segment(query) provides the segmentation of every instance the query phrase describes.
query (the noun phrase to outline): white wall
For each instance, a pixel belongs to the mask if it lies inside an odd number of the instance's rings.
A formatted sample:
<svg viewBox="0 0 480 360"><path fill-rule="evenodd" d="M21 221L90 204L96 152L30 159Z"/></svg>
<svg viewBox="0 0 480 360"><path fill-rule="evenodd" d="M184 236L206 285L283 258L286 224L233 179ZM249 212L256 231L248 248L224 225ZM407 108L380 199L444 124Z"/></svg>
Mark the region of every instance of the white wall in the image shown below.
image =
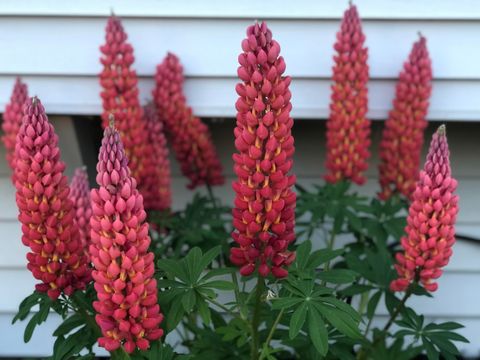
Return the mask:
<svg viewBox="0 0 480 360"><path fill-rule="evenodd" d="M122 17L136 54L135 66L140 76L141 98L146 99L153 85L152 76L156 65L168 50L176 52L182 59L187 77L186 92L195 112L200 116L227 118L211 126L227 175L227 185L215 191L229 204L233 196L230 185L232 179L233 123L229 118L234 116L236 60L246 26L255 19L267 19L275 38L280 42L287 65L287 72L293 76L292 85L294 116L298 119L294 131L297 146L295 169L300 183L308 185L319 180L323 174L324 148L324 123L321 119L327 116L332 47L340 16L347 2L306 0L266 2L247 0L240 2L213 0L202 1L126 0L93 1L51 0L3 0L0 4L0 110L9 97L14 77L19 74L28 82L31 94L38 94L50 114L96 114L100 113L99 90L96 74L100 71L98 46L104 42L104 26L111 7ZM460 210L458 231L480 237L480 141L480 71L477 47L480 35L480 2L464 0L415 1L407 0L357 0L370 52L371 79L370 86L370 116L375 119L384 119L394 93L395 79L420 29L427 37L434 68L434 86L429 120L436 122L429 129L429 135L440 121L447 121L454 175L459 179ZM49 355L55 321L50 323L25 346L22 341L23 324L12 327L10 321L21 299L31 292L34 281L25 268L25 249L20 241L20 227L16 220L16 206L2 147L0 147L0 233L3 247L0 253L0 279L7 295L0 298L0 355ZM434 299L420 299L416 304L431 319L449 319L467 324L464 334L471 338L472 344L460 346L471 355L480 351L480 344L476 338L480 332L480 311L476 303L480 291L476 285L480 277L480 244L457 242L452 260L440 282L440 288ZM71 120L67 117L52 117L61 141L62 157L67 162L69 175L82 162ZM173 180L175 207L182 207L193 194L185 190L186 180L181 177L174 161ZM369 194L376 193L376 155L368 172L369 182L359 191ZM377 122L373 132L374 143L378 143L381 126Z"/></svg>

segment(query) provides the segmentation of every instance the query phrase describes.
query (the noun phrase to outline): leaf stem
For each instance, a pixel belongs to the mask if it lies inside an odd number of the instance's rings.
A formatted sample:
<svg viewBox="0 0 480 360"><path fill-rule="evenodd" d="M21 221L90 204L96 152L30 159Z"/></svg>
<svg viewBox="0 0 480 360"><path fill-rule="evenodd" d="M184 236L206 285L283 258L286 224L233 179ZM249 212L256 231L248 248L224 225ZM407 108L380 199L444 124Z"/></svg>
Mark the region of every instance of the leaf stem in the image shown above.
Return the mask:
<svg viewBox="0 0 480 360"><path fill-rule="evenodd" d="M237 315L230 309L224 305L220 303L213 299L206 297L205 298L205 299L214 305L218 307L223 310L229 314L234 317L237 317Z"/></svg>
<svg viewBox="0 0 480 360"><path fill-rule="evenodd" d="M275 331L284 313L285 309L286 308L282 308L276 318L271 328L267 338L265 342L263 347L264 349L266 348L268 349L269 344L273 337ZM260 359L258 360L262 360L263 359L265 355L263 351L263 349L261 354L260 355Z"/></svg>
<svg viewBox="0 0 480 360"><path fill-rule="evenodd" d="M258 360L259 338L259 334L258 329L260 321L261 300L261 296L263 292L264 284L264 278L260 275L258 275L258 279L255 294L255 298L254 309L251 326L252 326L252 333L251 356L251 360Z"/></svg>

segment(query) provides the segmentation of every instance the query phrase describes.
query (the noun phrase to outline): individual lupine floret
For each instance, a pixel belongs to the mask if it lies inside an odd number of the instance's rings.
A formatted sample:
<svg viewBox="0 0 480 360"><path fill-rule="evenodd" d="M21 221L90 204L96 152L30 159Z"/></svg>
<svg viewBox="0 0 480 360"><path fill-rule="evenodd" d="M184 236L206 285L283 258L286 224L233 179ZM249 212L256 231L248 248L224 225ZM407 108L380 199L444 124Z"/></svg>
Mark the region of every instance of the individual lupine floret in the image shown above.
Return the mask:
<svg viewBox="0 0 480 360"><path fill-rule="evenodd" d="M68 295L72 294L75 289L83 289L90 279L90 272L80 242L78 228L74 221L74 211L73 204L69 197L69 189L66 176L62 175L66 166L60 159L60 151L58 147L58 139L53 127L49 122L44 109L39 100L35 97L25 103L23 121L18 133L15 151L16 200L19 210L19 220L22 225L22 240L23 244L30 247L31 252L27 253L28 268L36 279L42 282L36 285L36 289L41 292L46 292L50 298L55 299L63 292Z"/></svg>
<svg viewBox="0 0 480 360"><path fill-rule="evenodd" d="M129 354L137 348L141 350L147 349L151 341L159 339L164 332L158 327L163 318L157 300L157 285L154 276L154 254L148 251L150 243L142 196L137 189L137 182L131 175L119 133L112 124L105 129L99 156L96 180L100 188L91 190L92 209L90 254L94 267L92 274L95 281L94 286L99 300L92 303L97 312L96 321L102 332L102 337L98 341L99 345L112 352L122 346Z"/></svg>
<svg viewBox="0 0 480 360"><path fill-rule="evenodd" d="M3 115L3 120L2 127L4 134L2 138L6 151L6 158L13 174L15 167L15 147L17 134L22 122L23 114L23 107L28 98L28 92L27 85L20 80L18 77L15 82L12 94L10 98L10 102L6 105L5 111ZM12 182L15 183L14 175L12 175Z"/></svg>
<svg viewBox="0 0 480 360"><path fill-rule="evenodd" d="M161 64L157 65L156 86L153 92L154 100L161 120L165 125L166 130L182 172L190 181L188 188L194 188L200 185L222 185L224 181L221 164L214 146L208 126L203 123L201 119L195 116L186 101L183 91L183 85L184 81L183 70L178 58L173 54L169 53Z"/></svg>
<svg viewBox="0 0 480 360"><path fill-rule="evenodd" d="M407 220L406 233L401 242L404 252L396 254L397 263L395 267L399 277L391 283L391 291L405 291L413 281L419 281L425 289L432 292L437 290L438 284L434 281L441 276L442 272L441 268L447 265L452 254L452 247L455 242L455 230L454 226L458 210L458 196L453 194L457 186L457 182L451 175L448 144L443 124L433 136L424 168L421 172L412 199Z"/></svg>
<svg viewBox="0 0 480 360"><path fill-rule="evenodd" d="M143 109L147 132L148 132L148 146L153 156L150 157L151 161L146 170L147 175L145 178L142 194L144 198L144 202L146 210L155 210L160 211L169 209L171 206L171 178L169 156L163 125L158 116L158 114L153 103L148 103Z"/></svg>
<svg viewBox="0 0 480 360"><path fill-rule="evenodd" d="M272 34L264 22L247 27L247 38L242 41L243 52L239 56L238 76L243 81L235 87L239 97L236 103L237 112L235 134L235 146L238 152L233 155L234 170L238 178L233 184L236 195L233 212L233 224L235 228L232 237L238 246L231 249L230 261L241 268L239 273L248 277L256 268L261 276L267 276L270 272L279 279L288 275L287 267L294 261L295 253L288 250L288 245L295 240L294 228L296 196L292 189L296 176L289 174L293 164L294 142L291 132L293 120L290 116L291 107L290 77L281 75L285 72L286 66L283 57L279 56L281 46L272 38Z"/></svg>
<svg viewBox="0 0 480 360"><path fill-rule="evenodd" d="M420 35L420 39L414 44L408 60L404 65L404 69L400 74L396 89L396 96L383 132L382 140L380 144L380 156L381 162L379 167L381 191L379 197L386 200L395 193L401 194L407 198L411 199L415 186L419 171L421 151L423 145L424 131L427 125L426 117L428 110L431 92L432 70L425 37Z"/></svg>
<svg viewBox="0 0 480 360"><path fill-rule="evenodd" d="M90 218L92 214L90 198L90 190L87 172L85 167L76 169L70 184L70 194L69 196L73 203L75 217L74 218L79 230L81 246L88 262L90 262L89 257L90 259L88 248L90 244Z"/></svg>
<svg viewBox="0 0 480 360"><path fill-rule="evenodd" d="M368 109L368 93L367 84L369 77L369 71L367 63L368 50L364 45L365 40L356 6L350 5L349 9L345 11L340 30L337 34L337 40L334 46L337 53L334 57L333 80L330 110L330 116L327 122L326 142L327 148L326 163L327 173L325 177L327 181L333 183L343 180L350 180L358 184L363 184L366 180L364 173L368 167L370 139L370 122L366 117Z"/></svg>
<svg viewBox="0 0 480 360"><path fill-rule="evenodd" d="M142 191L143 181L145 174L144 162L149 162L150 152L146 145L148 137L143 119L142 108L139 101L138 80L136 72L131 68L134 61L133 48L127 41L127 36L119 18L112 16L108 20L106 31L106 44L100 47L102 54L101 61L103 69L99 76L102 89L101 96L103 105L102 120L103 128L108 127L110 114L114 114L116 121L116 126L121 135L132 174L138 182L140 191Z"/></svg>

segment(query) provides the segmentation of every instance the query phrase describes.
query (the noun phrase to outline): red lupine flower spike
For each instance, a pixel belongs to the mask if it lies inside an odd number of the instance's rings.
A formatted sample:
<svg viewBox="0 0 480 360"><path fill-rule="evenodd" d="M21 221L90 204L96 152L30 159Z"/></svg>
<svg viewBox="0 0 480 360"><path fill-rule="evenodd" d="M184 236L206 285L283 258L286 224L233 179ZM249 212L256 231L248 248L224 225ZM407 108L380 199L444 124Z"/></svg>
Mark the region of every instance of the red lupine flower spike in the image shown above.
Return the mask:
<svg viewBox="0 0 480 360"><path fill-rule="evenodd" d="M387 200L392 194L397 193L411 199L414 191L419 170L421 151L423 144L424 131L427 125L426 117L428 109L431 92L432 70L425 37L420 35L420 39L414 44L408 60L404 65L404 69L400 74L396 89L396 96L393 104L394 106L385 125L380 146L380 156L381 162L379 167L381 191L379 197Z"/></svg>
<svg viewBox="0 0 480 360"><path fill-rule="evenodd" d="M69 196L73 203L74 211L75 215L74 218L79 229L81 246L88 262L90 262L89 257L90 259L88 248L90 244L90 218L92 214L90 199L90 190L86 168L82 167L83 168L77 168L71 181L70 187L71 191Z"/></svg>
<svg viewBox="0 0 480 360"><path fill-rule="evenodd" d="M163 123L160 120L154 105L151 103L143 107L144 117L148 134L148 144L152 153L151 162L146 172L150 175L145 178L142 194L144 198L145 209L161 211L171 208L171 180L169 156L166 139L164 133Z"/></svg>
<svg viewBox="0 0 480 360"><path fill-rule="evenodd" d="M238 75L242 81L235 87L239 97L236 103L237 113L236 127L234 131L236 148L238 152L233 155L234 170L238 178L233 184L236 195L233 212L233 222L235 229L232 236L238 246L231 249L230 261L241 268L239 273L248 277L256 268L261 276L267 276L270 272L279 279L288 275L287 267L294 261L295 253L288 251L288 245L295 240L294 228L296 196L292 189L295 182L295 176L289 174L293 164L294 140L291 134L293 120L290 116L291 107L290 77L282 76L286 67L283 57L279 56L281 46L272 38L272 34L265 23L256 24L247 28L247 38L242 41L243 52L239 57Z"/></svg>
<svg viewBox="0 0 480 360"><path fill-rule="evenodd" d="M112 352L122 346L126 352L131 353L137 348L141 350L147 349L151 341L159 339L164 332L158 327L163 318L157 300L157 285L154 276L154 254L148 251L150 240L142 196L137 189L137 183L131 174L119 133L112 125L105 129L99 156L96 180L100 188L91 190L92 211L91 224L91 244L89 249L94 269L92 273L98 298L93 304L97 312L96 321L102 332L102 337L98 341L99 345Z"/></svg>
<svg viewBox="0 0 480 360"><path fill-rule="evenodd" d="M444 125L442 125L433 136L424 168L420 173L412 199L407 220L406 233L401 242L404 252L396 254L397 265L395 265L399 278L393 281L390 286L392 291L405 291L413 281L419 280L425 289L432 292L438 289L438 284L434 281L441 276L442 272L441 268L447 265L452 254L452 247L455 242L455 231L454 226L458 210L458 196L454 195L457 185L457 181L451 177L451 172L449 160L449 150Z"/></svg>
<svg viewBox="0 0 480 360"><path fill-rule="evenodd" d="M329 182L333 183L343 180L350 180L358 184L363 184L366 180L364 173L368 167L370 139L370 122L366 117L368 109L368 93L367 84L369 77L369 71L367 63L368 50L364 45L365 40L356 6L350 5L349 9L345 11L340 30L337 34L337 40L334 46L337 53L334 59L332 94L330 108L330 116L327 122L327 153L326 162L327 174L324 178Z"/></svg>
<svg viewBox="0 0 480 360"><path fill-rule="evenodd" d="M154 99L161 120L164 124L182 172L190 181L189 188L194 188L202 184L215 185L222 185L224 181L221 164L214 146L208 127L197 117L193 115L192 109L188 106L183 91L183 84L184 80L183 69L177 57L170 52L162 63L157 66L156 81L156 86L153 92Z"/></svg>
<svg viewBox="0 0 480 360"><path fill-rule="evenodd" d="M22 122L23 114L23 107L28 98L28 92L27 85L22 82L20 78L17 77L10 100L10 101L6 106L3 116L3 120L2 127L4 134L2 138L6 151L6 158L9 165L12 170L12 181L15 185L14 173L15 167L15 146L17 134Z"/></svg>
<svg viewBox="0 0 480 360"><path fill-rule="evenodd" d="M108 20L106 31L106 44L100 47L102 54L101 61L103 69L99 76L102 89L101 95L103 104L102 123L104 128L108 126L109 114L114 114L116 121L116 127L121 135L132 173L139 184L139 190L143 192L144 177L149 176L147 164L151 162L152 151L148 147L148 136L143 119L143 113L139 99L138 80L136 72L131 68L134 61L133 48L127 41L127 36L119 18L112 15Z"/></svg>
<svg viewBox="0 0 480 360"><path fill-rule="evenodd" d="M67 295L71 295L75 289L83 289L90 280L90 273L80 242L78 229L74 219L74 211L73 204L69 197L69 189L66 176L62 175L66 166L60 159L60 151L58 147L58 139L53 127L49 122L43 106L37 98L33 98L25 103L23 122L18 132L15 151L15 157L16 199L19 210L19 219L22 225L22 242L32 250L27 255L29 269L37 280L41 280L40 284L36 285L36 289L41 292L46 292L50 298L56 299L62 291Z"/></svg>

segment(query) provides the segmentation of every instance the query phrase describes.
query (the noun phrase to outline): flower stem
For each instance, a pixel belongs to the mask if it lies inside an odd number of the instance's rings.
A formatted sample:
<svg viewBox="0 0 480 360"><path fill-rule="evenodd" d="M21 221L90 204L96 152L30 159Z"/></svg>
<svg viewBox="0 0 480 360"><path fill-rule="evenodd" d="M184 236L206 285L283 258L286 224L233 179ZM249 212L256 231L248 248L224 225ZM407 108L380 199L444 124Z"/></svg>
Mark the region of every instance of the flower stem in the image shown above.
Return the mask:
<svg viewBox="0 0 480 360"><path fill-rule="evenodd" d="M251 360L258 360L259 338L259 334L258 329L260 321L261 301L261 296L263 292L264 284L264 278L260 275L258 275L258 279L255 294L255 299L253 316L251 325L252 327L252 333L251 356Z"/></svg>
<svg viewBox="0 0 480 360"><path fill-rule="evenodd" d="M336 233L333 228L332 230L329 241L328 240L327 249L329 250L333 250L334 245L336 236ZM323 271L328 271L330 268L330 261L327 261L324 267ZM326 281L322 280L321 285L325 287Z"/></svg>
<svg viewBox="0 0 480 360"><path fill-rule="evenodd" d="M376 337L373 341L371 348L367 349L368 350L361 349L358 354L357 359L361 360L368 359L369 352L375 348L379 342L383 340L386 336L387 332L393 324L395 320L398 316L405 306L407 299L412 295L414 286L416 285L416 280L408 287L403 297L391 315L388 321L382 330L381 335ZM368 325L367 330L368 330Z"/></svg>
<svg viewBox="0 0 480 360"><path fill-rule="evenodd" d="M273 337L275 331L284 313L285 309L283 307L277 316L271 328L267 338L264 344L264 348L268 348L269 344ZM263 350L261 354L259 360L261 360L263 359L265 355L264 356Z"/></svg>
<svg viewBox="0 0 480 360"><path fill-rule="evenodd" d="M209 195L211 201L213 205L213 207L216 211L218 210L215 197L211 185L207 183L206 185L207 191Z"/></svg>
<svg viewBox="0 0 480 360"><path fill-rule="evenodd" d="M412 295L413 285L412 283L407 289L403 297L398 305L392 314L389 320L384 327L382 331L384 333L386 333L394 322L397 317L400 313L404 307L406 302L411 295Z"/></svg>

